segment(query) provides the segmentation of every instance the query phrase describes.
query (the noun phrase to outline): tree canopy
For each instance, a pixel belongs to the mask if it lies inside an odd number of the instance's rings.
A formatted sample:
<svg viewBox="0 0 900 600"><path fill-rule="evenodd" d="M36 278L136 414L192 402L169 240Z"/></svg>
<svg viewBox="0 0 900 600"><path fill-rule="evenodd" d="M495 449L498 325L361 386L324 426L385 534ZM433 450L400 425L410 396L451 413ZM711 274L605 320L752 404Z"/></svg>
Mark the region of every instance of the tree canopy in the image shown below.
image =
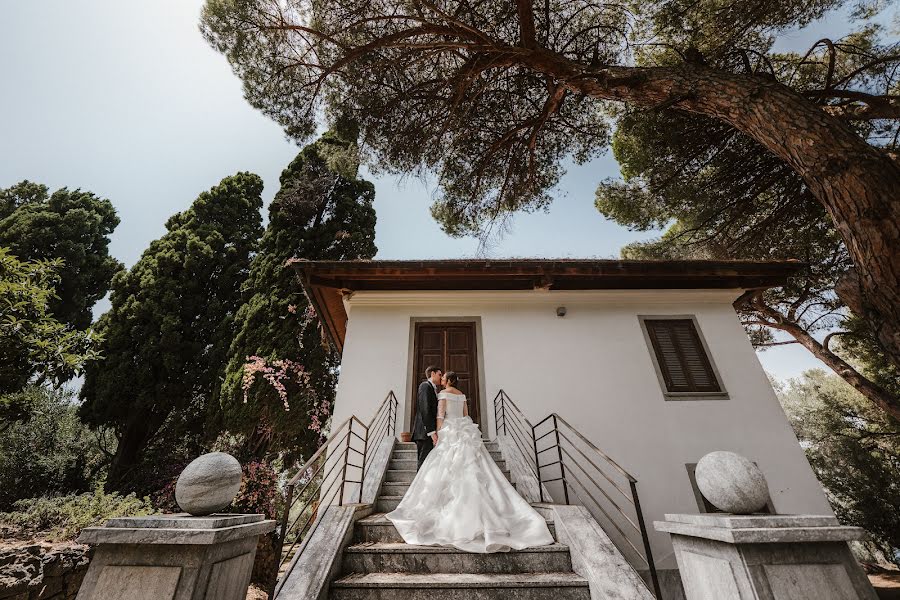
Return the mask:
<svg viewBox="0 0 900 600"><path fill-rule="evenodd" d="M0 420L6 424L26 416L26 398L19 394L30 382L43 381L59 384L78 374L86 361L97 357L95 337L88 331L79 331L55 319L49 312L49 307L55 296L54 288L58 280L57 270L61 267L60 259L22 262L6 248L0 247Z"/></svg>
<svg viewBox="0 0 900 600"><path fill-rule="evenodd" d="M259 457L269 452L287 452L292 456L307 455L324 430L334 395L337 361L332 351L322 346L318 324L289 264L290 260L341 260L371 258L376 254L375 237L374 185L357 177L358 161L354 128L345 126L322 136L318 141L305 147L281 174L281 186L269 208L269 221L243 287L245 299L236 316L236 334L228 352L229 358L218 397L226 429L248 435L248 454Z"/></svg>
<svg viewBox="0 0 900 600"><path fill-rule="evenodd" d="M786 332L881 408L900 419L900 398L886 387L886 376L874 381L853 364L852 357L831 347L839 334L842 347L850 347L852 335L854 348L869 351L863 366L871 364L876 353L880 361L890 363L879 348L873 332L858 316L852 329L847 326L851 313L835 292L836 284L853 265L848 252L827 214L798 175L753 140L730 127L701 116L672 111L631 111L619 119L612 146L625 180L606 180L598 187L596 205L602 214L634 230L669 229L657 242L628 244L621 253L627 258L798 259L808 264L801 274L780 288L746 295L736 307L755 344L760 347L790 343L773 339L772 331Z"/></svg>
<svg viewBox="0 0 900 600"><path fill-rule="evenodd" d="M119 486L143 449L171 415L205 409L222 371L228 344L234 333L234 316L240 304L240 287L247 275L251 254L261 234L262 180L254 174L240 173L226 178L210 190L201 194L188 209L171 217L166 224L167 232L151 244L131 270L117 274L112 283L111 309L100 318L96 329L105 337L101 347L103 359L89 362L80 396L84 399L81 414L89 424L113 426L120 441L108 475L113 486Z"/></svg>
<svg viewBox="0 0 900 600"><path fill-rule="evenodd" d="M86 329L93 320L91 310L94 304L106 294L113 276L122 268L122 264L109 254L110 236L119 223L119 219L111 202L81 190L60 189L49 195L47 186L27 181L23 181L7 189L0 189L0 246L6 246L21 260L62 259L57 271L58 279L49 309L55 318L78 329Z"/></svg>
<svg viewBox="0 0 900 600"><path fill-rule="evenodd" d="M312 135L322 114L351 117L360 124L363 154L374 167L400 172L435 171L441 189L433 211L449 233L465 234L487 230L515 211L546 207L567 159L583 162L603 151L609 140L609 123L623 105L651 111L669 109L707 117L752 139L800 178L840 235L853 266L840 289L843 301L867 321L890 360L900 366L900 208L900 165L879 140L895 134L900 108L896 94L898 54L896 46L875 41L869 48L824 39L806 56L777 57L771 50L775 34L803 25L844 4L841 0L743 0L657 1L599 4L584 0L491 2L473 0L360 2L352 0L206 0L201 26L211 44L224 53L243 82L247 100L282 125L289 136L303 140ZM867 19L879 4L860 3L855 16Z"/></svg>
<svg viewBox="0 0 900 600"><path fill-rule="evenodd" d="M873 541L888 559L900 564L900 427L844 382L819 370L807 371L801 378L790 381L778 391L781 402L816 475L823 486L837 516L843 524L863 527L871 534Z"/></svg>

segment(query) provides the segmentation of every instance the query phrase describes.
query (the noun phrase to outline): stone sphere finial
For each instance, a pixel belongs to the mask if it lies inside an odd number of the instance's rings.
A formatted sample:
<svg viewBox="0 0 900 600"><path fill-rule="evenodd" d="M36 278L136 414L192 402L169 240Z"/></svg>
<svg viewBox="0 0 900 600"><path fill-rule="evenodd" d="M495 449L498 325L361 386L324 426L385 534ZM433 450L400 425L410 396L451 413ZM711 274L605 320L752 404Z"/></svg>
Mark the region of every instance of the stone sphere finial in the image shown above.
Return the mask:
<svg viewBox="0 0 900 600"><path fill-rule="evenodd" d="M748 459L735 453L726 451L716 451L703 456L696 465L695 475L698 488L705 498L717 508L727 513L738 514L749 514L761 511L766 505L769 499L769 493L766 480L758 466Z"/></svg>
<svg viewBox="0 0 900 600"><path fill-rule="evenodd" d="M240 463L231 455L221 452L212 452L200 456L192 461L181 473L176 483L175 498L178 505L183 511L195 516L209 515L228 506L240 490L242 474Z"/></svg>

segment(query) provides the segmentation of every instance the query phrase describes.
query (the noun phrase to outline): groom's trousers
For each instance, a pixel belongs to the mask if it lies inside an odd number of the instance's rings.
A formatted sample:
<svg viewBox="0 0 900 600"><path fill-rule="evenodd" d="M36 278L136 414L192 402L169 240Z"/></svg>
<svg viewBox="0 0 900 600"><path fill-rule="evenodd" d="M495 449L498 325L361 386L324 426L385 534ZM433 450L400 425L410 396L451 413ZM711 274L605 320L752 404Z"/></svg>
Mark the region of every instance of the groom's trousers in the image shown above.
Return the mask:
<svg viewBox="0 0 900 600"><path fill-rule="evenodd" d="M425 440L417 440L415 441L417 448L417 470L421 468L422 464L434 446L431 436L427 436Z"/></svg>

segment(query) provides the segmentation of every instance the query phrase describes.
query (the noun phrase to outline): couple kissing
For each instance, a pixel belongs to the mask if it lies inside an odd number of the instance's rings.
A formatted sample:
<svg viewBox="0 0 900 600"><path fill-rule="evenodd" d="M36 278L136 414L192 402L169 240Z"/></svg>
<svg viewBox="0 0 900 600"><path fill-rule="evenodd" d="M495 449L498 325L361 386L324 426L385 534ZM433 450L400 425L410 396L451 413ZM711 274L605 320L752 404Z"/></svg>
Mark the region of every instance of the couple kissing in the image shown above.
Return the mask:
<svg viewBox="0 0 900 600"><path fill-rule="evenodd" d="M451 546L467 552L488 553L552 544L553 540L545 520L519 494L494 461L483 442L481 431L469 416L466 395L457 388L458 377L452 370L445 373L438 367L432 366L425 370L426 379L419 385L413 434L417 447L417 473L397 508L386 515L407 544Z"/></svg>

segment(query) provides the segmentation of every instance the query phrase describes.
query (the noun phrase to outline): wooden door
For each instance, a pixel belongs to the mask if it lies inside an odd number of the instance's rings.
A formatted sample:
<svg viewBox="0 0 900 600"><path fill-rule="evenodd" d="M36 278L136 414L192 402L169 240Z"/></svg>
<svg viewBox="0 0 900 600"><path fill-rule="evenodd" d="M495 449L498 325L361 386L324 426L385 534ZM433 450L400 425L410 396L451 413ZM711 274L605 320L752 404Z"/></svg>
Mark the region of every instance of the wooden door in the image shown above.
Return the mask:
<svg viewBox="0 0 900 600"><path fill-rule="evenodd" d="M477 366L475 323L417 323L415 327L414 374L411 424L414 423L416 410L416 395L419 383L424 380L424 370L431 365L439 366L443 371L455 371L459 378L457 386L467 397L469 415L475 423L480 423L478 395L479 389Z"/></svg>

